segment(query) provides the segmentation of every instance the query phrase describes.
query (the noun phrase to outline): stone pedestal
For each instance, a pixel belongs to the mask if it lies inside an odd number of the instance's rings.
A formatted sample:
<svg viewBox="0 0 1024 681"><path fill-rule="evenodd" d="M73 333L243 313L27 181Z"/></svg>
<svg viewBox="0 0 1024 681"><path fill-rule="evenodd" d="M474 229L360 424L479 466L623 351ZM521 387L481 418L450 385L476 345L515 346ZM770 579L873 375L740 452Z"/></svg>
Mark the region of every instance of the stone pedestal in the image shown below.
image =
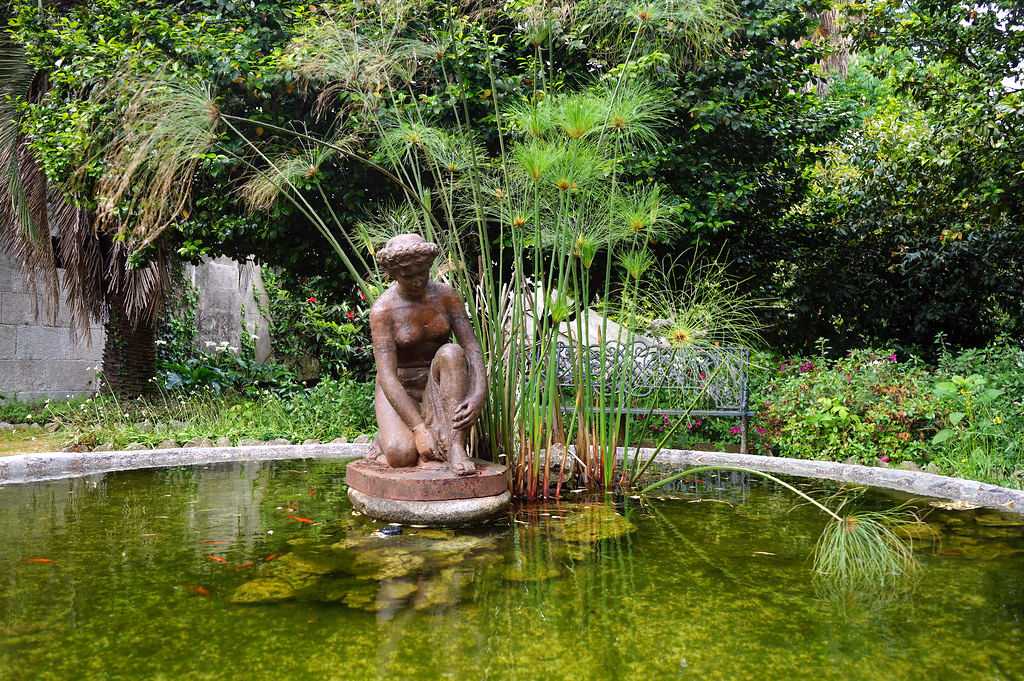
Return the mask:
<svg viewBox="0 0 1024 681"><path fill-rule="evenodd" d="M362 459L349 464L346 469L346 481L349 487L349 497L356 510L374 519L386 522L438 526L462 526L475 524L501 513L508 508L510 501L505 466L473 459L477 471L475 475L457 476L443 464L402 468L394 468L375 460Z"/></svg>

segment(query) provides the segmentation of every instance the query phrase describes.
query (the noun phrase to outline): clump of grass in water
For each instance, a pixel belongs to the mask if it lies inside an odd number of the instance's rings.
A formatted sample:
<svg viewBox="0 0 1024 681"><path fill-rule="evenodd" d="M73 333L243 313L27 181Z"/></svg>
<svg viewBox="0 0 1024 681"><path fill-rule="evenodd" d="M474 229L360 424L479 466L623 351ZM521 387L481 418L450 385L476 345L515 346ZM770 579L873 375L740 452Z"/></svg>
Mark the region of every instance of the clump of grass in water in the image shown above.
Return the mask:
<svg viewBox="0 0 1024 681"><path fill-rule="evenodd" d="M688 469L641 489L641 495L682 478L708 471L737 471L764 478L788 489L831 517L815 545L813 567L816 575L827 582L830 591L853 593L881 586L893 578L911 574L917 566L911 547L891 530L893 523L903 518L903 505L887 511L857 512L842 515L790 484L768 473L746 468L726 466L705 466ZM845 504L840 505L840 512Z"/></svg>
<svg viewBox="0 0 1024 681"><path fill-rule="evenodd" d="M821 577L837 584L851 586L870 586L880 584L891 578L909 574L915 570L916 562L912 550L892 529L892 525L901 515L898 509L890 511L855 513L832 519L826 526L816 544L814 556L814 571Z"/></svg>

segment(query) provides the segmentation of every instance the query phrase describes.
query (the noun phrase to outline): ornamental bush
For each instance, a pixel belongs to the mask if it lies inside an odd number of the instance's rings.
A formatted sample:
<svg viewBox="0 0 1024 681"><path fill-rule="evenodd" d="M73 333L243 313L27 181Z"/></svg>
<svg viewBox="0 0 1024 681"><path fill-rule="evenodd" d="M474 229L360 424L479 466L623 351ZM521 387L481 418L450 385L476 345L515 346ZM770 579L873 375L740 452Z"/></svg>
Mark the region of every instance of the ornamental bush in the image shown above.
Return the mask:
<svg viewBox="0 0 1024 681"><path fill-rule="evenodd" d="M941 427L948 409L933 390L934 380L933 371L914 362L900 362L893 351L856 350L837 360L828 360L822 356L782 361L766 379L754 404L759 412L755 428L764 448L783 456L812 459L845 460L852 457L862 463L914 461L919 464L928 464L932 457L932 439Z"/></svg>
<svg viewBox="0 0 1024 681"><path fill-rule="evenodd" d="M896 465L908 460L922 466L934 463L940 473L1015 487L1024 487L1024 348L1003 341L983 348L967 350L957 355L944 353L935 369L913 360L899 361L896 352L858 349L837 360L819 356L782 360L762 377L751 404L758 413L752 439L765 451L788 457Z"/></svg>

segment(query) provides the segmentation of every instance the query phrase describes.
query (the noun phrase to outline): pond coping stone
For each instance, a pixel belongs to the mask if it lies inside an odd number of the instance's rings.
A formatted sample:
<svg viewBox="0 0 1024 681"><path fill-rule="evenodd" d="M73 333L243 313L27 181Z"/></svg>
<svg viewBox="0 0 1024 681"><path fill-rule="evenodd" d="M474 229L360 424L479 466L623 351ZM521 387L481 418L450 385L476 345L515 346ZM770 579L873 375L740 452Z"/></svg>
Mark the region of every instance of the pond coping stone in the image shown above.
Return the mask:
<svg viewBox="0 0 1024 681"><path fill-rule="evenodd" d="M864 466L829 461L807 460L747 454L685 450L660 450L654 463L676 469L712 465L734 466L779 474L838 481L897 490L924 497L936 497L1024 515L1024 490L1016 490L976 481L954 478L926 472ZM331 443L315 445L298 445L174 448L133 451L35 453L0 457L0 485L42 481L124 470L217 463L221 462L296 459L330 459L347 460L364 457L370 444ZM639 449L641 458L646 459L653 453L651 449Z"/></svg>

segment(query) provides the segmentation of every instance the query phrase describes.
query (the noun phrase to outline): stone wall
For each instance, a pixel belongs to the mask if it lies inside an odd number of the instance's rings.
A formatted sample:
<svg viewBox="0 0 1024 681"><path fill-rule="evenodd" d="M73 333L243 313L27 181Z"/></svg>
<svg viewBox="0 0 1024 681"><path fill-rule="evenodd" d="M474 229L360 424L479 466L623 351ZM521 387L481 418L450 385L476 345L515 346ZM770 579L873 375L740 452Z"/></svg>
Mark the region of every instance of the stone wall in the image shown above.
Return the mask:
<svg viewBox="0 0 1024 681"><path fill-rule="evenodd" d="M21 400L32 400L47 397L59 398L93 392L95 385L96 367L101 364L104 336L101 325L92 329L91 342L73 340L70 331L70 317L68 307L62 297L55 319L50 315L27 283L23 271L0 253L0 391L7 399L16 395ZM39 315L34 313L38 303Z"/></svg>
<svg viewBox="0 0 1024 681"><path fill-rule="evenodd" d="M256 347L256 359L263 362L271 353L268 321L259 311L268 309L267 295L263 286L258 267L251 263L240 263L224 257L210 260L198 267L189 267L187 274L199 292L196 343L198 350L209 351L208 343L217 344L225 342L234 347L239 347L240 337L243 330L248 334L257 336Z"/></svg>
<svg viewBox="0 0 1024 681"><path fill-rule="evenodd" d="M91 342L73 340L70 331L70 318L67 306L62 298L56 319L49 317L46 309L27 284L23 271L0 253L0 392L6 399L15 395L24 401L46 397L57 398L91 393L95 388L96 367L101 366L104 337L102 325L92 328ZM207 351L207 341L215 344L225 342L238 348L243 326L243 306L245 311L244 324L246 333L257 336L257 359L262 361L271 354L267 320L259 314L259 308L267 309L267 302L258 268L250 263L239 264L224 257L196 267L189 267L187 274L199 291L199 307L197 313L197 347ZM257 305L254 289L263 299ZM39 303L39 316L34 315L34 306Z"/></svg>

